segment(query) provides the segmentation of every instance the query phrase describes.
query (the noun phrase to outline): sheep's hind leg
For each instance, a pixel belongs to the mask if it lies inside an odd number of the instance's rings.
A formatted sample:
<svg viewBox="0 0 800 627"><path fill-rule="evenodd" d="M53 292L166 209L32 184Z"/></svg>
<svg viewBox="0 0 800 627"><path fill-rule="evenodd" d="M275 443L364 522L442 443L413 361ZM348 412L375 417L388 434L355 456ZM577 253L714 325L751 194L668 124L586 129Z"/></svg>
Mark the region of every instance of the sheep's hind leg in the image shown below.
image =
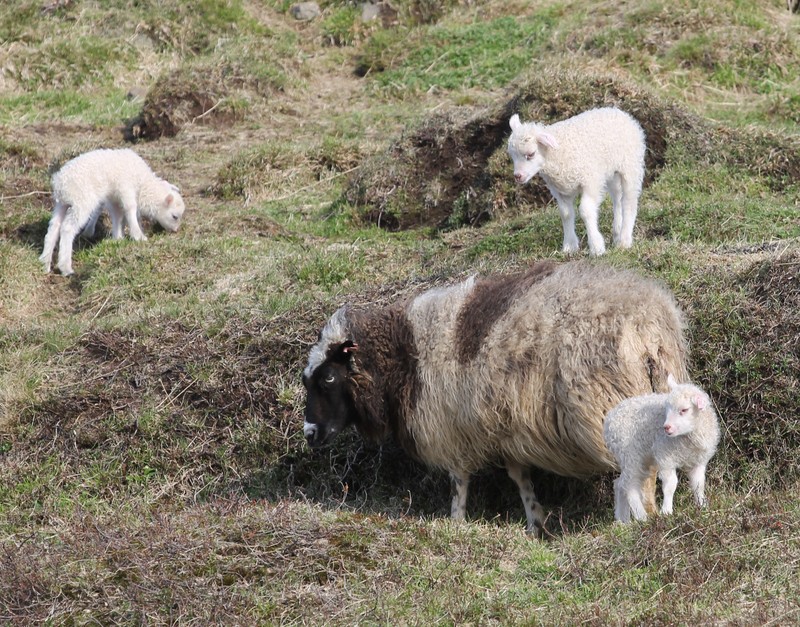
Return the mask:
<svg viewBox="0 0 800 627"><path fill-rule="evenodd" d="M619 245L623 248L630 248L632 245L634 227L638 211L638 202L641 191L641 187L623 179L622 184L623 193L622 198L622 222L621 237Z"/></svg>
<svg viewBox="0 0 800 627"><path fill-rule="evenodd" d="M57 202L54 207L53 212L44 241L43 247L43 251L38 259L43 263L45 272L49 273L51 269L51 260L55 247L60 235L61 226L67 210L67 206L62 203Z"/></svg>
<svg viewBox="0 0 800 627"><path fill-rule="evenodd" d="M544 534L544 511L537 499L530 476L529 471L526 467L510 460L506 460L505 464L509 477L515 482L519 489L521 498L525 509L527 520L527 533L534 535L540 539Z"/></svg>
<svg viewBox="0 0 800 627"><path fill-rule="evenodd" d="M470 475L462 471L450 471L451 485L453 495L451 507L451 517L455 520L464 520L466 513L466 507L469 485Z"/></svg>
<svg viewBox="0 0 800 627"><path fill-rule="evenodd" d="M623 227L623 202L622 185L619 174L615 174L608 182L608 191L612 201L613 214L612 231L613 242L615 246L621 246Z"/></svg>
<svg viewBox="0 0 800 627"><path fill-rule="evenodd" d="M619 477L614 482L614 500L615 505L614 510L615 520L624 523L630 522L631 512L624 488L624 487Z"/></svg>
<svg viewBox="0 0 800 627"><path fill-rule="evenodd" d="M75 219L76 210L67 214L61 225L60 233L58 257L58 268L63 276L73 275L72 260L73 242L79 233L80 229Z"/></svg>

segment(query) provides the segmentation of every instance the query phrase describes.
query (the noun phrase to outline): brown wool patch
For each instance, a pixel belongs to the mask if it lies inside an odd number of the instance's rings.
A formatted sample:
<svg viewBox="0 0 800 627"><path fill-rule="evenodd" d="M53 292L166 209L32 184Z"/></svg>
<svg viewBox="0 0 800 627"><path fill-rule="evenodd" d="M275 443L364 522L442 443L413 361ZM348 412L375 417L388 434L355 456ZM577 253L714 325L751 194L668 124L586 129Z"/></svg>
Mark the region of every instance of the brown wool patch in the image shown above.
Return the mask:
<svg viewBox="0 0 800 627"><path fill-rule="evenodd" d="M547 261L538 261L526 271L512 275L492 277L478 282L459 312L457 323L457 354L460 362L466 364L475 358L484 340L496 322L505 314L516 299L533 285L553 273L559 265L555 262Z"/></svg>

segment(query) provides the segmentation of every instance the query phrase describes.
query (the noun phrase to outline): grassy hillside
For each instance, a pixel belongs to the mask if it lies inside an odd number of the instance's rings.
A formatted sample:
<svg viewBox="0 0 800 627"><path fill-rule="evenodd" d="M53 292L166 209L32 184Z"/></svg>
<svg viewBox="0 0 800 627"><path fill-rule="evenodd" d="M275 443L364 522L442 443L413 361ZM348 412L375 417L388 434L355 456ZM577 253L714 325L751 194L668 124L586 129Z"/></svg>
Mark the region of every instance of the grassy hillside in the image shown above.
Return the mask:
<svg viewBox="0 0 800 627"><path fill-rule="evenodd" d="M634 0L625 3L395 0L367 23L357 3L330 0L313 22L297 22L284 0L110 0L9 0L0 7L0 622L12 624L655 624L795 624L800 618L800 465L800 56L800 21L778 0ZM517 188L504 147L509 115L554 121L599 104L616 104L637 116L648 134L648 172L631 251L612 251L600 262L633 268L669 284L686 314L693 377L711 393L723 422L723 442L709 469L710 508L696 511L682 482L674 516L623 527L613 524L611 475L582 482L536 473L550 537L541 544L524 536L519 497L501 469L488 469L474 480L466 524L449 521L448 478L412 462L392 441L375 450L348 433L327 450L310 452L303 441L301 372L320 326L341 303L383 303L472 274L514 270L544 256L562 260L560 219L542 183ZM91 148L131 146L183 192L188 211L177 235L147 225L148 242L99 238L76 243L73 277L44 274L38 259L50 214L50 174L67 159ZM600 231L610 234L610 211L605 208Z"/></svg>

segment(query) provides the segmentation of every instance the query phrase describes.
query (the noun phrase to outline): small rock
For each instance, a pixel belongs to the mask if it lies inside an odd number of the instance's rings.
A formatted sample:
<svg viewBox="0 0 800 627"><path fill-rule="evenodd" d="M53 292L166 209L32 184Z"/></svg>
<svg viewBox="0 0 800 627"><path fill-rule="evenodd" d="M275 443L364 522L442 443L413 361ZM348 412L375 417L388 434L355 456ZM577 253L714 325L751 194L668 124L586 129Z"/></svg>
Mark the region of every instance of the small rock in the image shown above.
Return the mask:
<svg viewBox="0 0 800 627"><path fill-rule="evenodd" d="M299 21L308 21L318 17L321 13L319 5L315 2L301 2L292 6L289 11L294 18Z"/></svg>
<svg viewBox="0 0 800 627"><path fill-rule="evenodd" d="M366 2L361 5L361 18L362 22L368 22L373 20L379 17L381 13L381 7L378 5L371 2Z"/></svg>
<svg viewBox="0 0 800 627"><path fill-rule="evenodd" d="M148 94L147 89L142 87L136 86L129 89L126 95L126 99L129 101L135 101L144 100Z"/></svg>

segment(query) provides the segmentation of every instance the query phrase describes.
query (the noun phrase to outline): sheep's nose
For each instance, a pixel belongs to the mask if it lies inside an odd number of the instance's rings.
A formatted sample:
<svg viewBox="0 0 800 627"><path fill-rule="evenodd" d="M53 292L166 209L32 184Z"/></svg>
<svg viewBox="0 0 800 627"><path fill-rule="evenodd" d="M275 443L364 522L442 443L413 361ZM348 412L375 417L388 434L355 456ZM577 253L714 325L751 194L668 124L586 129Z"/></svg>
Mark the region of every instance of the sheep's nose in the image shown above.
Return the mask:
<svg viewBox="0 0 800 627"><path fill-rule="evenodd" d="M674 431L675 429L673 425L669 424L668 424L664 426L664 430L667 435L671 435Z"/></svg>
<svg viewBox="0 0 800 627"><path fill-rule="evenodd" d="M313 446L316 440L319 433L318 425L312 423L304 422L304 435L309 446Z"/></svg>
<svg viewBox="0 0 800 627"><path fill-rule="evenodd" d="M516 173L515 172L514 177L517 182L522 182L523 178L524 180L524 175L521 173Z"/></svg>

